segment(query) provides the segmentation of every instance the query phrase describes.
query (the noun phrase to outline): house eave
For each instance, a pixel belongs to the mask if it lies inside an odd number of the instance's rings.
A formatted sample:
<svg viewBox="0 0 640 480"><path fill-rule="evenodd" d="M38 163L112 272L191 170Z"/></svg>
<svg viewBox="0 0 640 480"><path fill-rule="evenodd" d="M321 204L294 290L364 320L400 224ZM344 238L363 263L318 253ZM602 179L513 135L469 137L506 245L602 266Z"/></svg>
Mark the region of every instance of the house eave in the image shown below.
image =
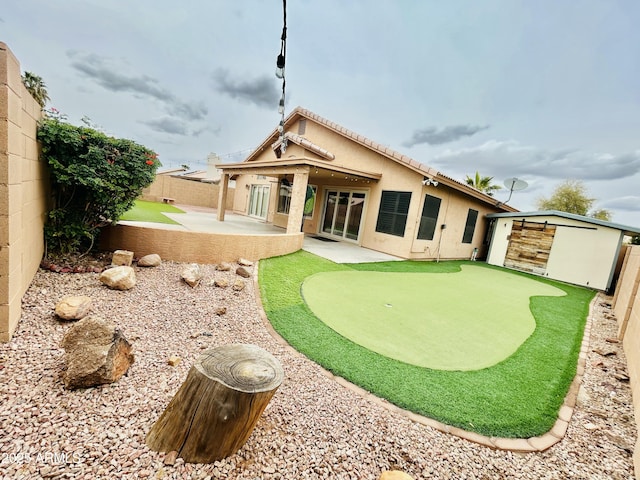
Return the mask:
<svg viewBox="0 0 640 480"><path fill-rule="evenodd" d="M303 169L310 172L311 168L328 171L377 182L383 175L379 173L362 171L341 166L329 165L325 162L307 158L296 157L271 161L263 161L245 162L230 164L216 164L216 168L220 169L226 174L233 176L243 174L260 174L270 176L276 176L289 173L293 173L298 169Z"/></svg>

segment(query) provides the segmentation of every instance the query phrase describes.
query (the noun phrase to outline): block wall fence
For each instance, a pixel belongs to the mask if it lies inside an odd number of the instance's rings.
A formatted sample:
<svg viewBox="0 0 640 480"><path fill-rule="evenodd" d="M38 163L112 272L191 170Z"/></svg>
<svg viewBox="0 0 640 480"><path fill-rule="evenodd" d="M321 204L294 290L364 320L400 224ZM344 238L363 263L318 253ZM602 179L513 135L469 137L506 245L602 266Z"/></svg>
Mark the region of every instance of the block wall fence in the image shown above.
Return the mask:
<svg viewBox="0 0 640 480"><path fill-rule="evenodd" d="M42 117L41 107L31 96L22 83L20 64L6 44L0 42L0 341L9 341L21 317L21 300L39 267L44 251L44 241L43 230L48 201L48 173L46 167L39 159L39 150L36 138L37 121Z"/></svg>
<svg viewBox="0 0 640 480"><path fill-rule="evenodd" d="M632 246L627 249L621 273L616 288L612 304L612 310L618 322L619 331L618 336L622 341L627 361L627 367L629 372L636 425L640 432L640 287L640 246ZM640 437L634 449L633 459L636 476L640 479Z"/></svg>
<svg viewBox="0 0 640 480"><path fill-rule="evenodd" d="M37 122L42 116L41 108L22 84L20 64L6 44L0 42L0 341L10 341L21 316L21 300L39 267L44 251L44 238L43 231L49 196L47 167L39 158L39 148L36 138ZM631 384L636 422L640 431L640 323L640 246L631 246L627 250L611 307L619 326L619 336L626 354ZM218 185L159 175L151 186L145 189L142 198L155 201L173 197L177 203L217 208ZM162 241L145 237L156 233L134 228L137 234L122 235L127 228L119 227L107 237L118 246L126 240L132 242L131 250L140 250L141 246ZM192 246L187 256L175 261L217 261L218 259L192 259L193 255L202 250L203 237L185 239L172 238L170 243ZM264 246L258 247L258 239L247 237L247 242L255 247L257 258L281 254L276 251L264 251ZM301 247L303 235L293 235L284 250L295 250ZM633 457L636 474L640 479L640 439L636 444ZM228 209L232 208L233 195L229 195ZM209 247L214 236L205 240ZM190 235L186 231L175 235Z"/></svg>
<svg viewBox="0 0 640 480"><path fill-rule="evenodd" d="M165 198L170 198L174 199L176 204L217 208L219 188L218 184L197 181L161 174L156 176L154 182L148 187L144 189L141 198L144 200L158 202ZM227 196L226 208L230 211L233 207L233 188Z"/></svg>

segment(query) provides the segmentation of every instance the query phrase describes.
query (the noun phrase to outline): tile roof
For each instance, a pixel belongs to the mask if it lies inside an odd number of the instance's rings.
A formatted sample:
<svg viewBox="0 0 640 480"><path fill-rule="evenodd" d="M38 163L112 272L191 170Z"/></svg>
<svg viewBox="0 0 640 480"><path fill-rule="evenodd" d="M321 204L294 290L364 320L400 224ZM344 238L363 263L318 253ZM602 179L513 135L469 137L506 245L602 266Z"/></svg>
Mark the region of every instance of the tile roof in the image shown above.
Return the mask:
<svg viewBox="0 0 640 480"><path fill-rule="evenodd" d="M378 143L362 135L356 133L308 110L298 106L286 118L284 124L285 129L290 126L300 117L304 117L340 134L345 137L419 173L431 177L448 186L490 204L504 211L517 212L518 210L509 205L500 203L491 196L465 183L454 179L425 164ZM278 144L279 132L275 128L272 133L246 158L245 162L249 161L265 150L268 146ZM303 137L292 133L290 138L297 137L314 145ZM315 144L320 150L327 151Z"/></svg>
<svg viewBox="0 0 640 480"><path fill-rule="evenodd" d="M306 149L328 160L335 160L335 155L327 150L311 142L303 136L291 133L292 132L286 132L284 135L284 139L291 142L301 146ZM275 150L282 143L279 138L276 142L271 145L271 148Z"/></svg>

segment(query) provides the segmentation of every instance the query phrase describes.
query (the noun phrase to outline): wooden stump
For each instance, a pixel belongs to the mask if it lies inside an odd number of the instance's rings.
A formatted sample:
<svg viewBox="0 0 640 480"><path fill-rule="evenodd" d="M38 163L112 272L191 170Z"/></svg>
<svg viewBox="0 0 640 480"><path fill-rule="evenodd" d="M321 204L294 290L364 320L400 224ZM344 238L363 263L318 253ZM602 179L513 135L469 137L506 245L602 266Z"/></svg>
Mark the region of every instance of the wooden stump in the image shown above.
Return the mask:
<svg viewBox="0 0 640 480"><path fill-rule="evenodd" d="M178 451L178 456L191 463L211 463L233 454L246 442L259 418L284 378L284 374L280 363L270 354L257 346L245 344L233 344L205 350L190 370L186 379L163 413L150 430L146 438L146 443L150 449L161 452Z"/></svg>

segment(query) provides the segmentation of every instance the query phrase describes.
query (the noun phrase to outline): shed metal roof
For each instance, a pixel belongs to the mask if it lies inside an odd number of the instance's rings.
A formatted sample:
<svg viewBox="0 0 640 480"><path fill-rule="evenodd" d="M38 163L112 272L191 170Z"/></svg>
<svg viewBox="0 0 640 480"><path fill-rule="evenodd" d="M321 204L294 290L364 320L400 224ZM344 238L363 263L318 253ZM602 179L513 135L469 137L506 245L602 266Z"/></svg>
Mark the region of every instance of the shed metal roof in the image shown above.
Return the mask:
<svg viewBox="0 0 640 480"><path fill-rule="evenodd" d="M486 217L490 219L495 218L521 218L547 216L554 216L579 221L590 224L602 226L619 230L625 234L631 236L640 234L640 227L633 227L616 223L585 216L565 212L554 210L543 210L545 211L522 212L515 212L495 213L486 215Z"/></svg>

